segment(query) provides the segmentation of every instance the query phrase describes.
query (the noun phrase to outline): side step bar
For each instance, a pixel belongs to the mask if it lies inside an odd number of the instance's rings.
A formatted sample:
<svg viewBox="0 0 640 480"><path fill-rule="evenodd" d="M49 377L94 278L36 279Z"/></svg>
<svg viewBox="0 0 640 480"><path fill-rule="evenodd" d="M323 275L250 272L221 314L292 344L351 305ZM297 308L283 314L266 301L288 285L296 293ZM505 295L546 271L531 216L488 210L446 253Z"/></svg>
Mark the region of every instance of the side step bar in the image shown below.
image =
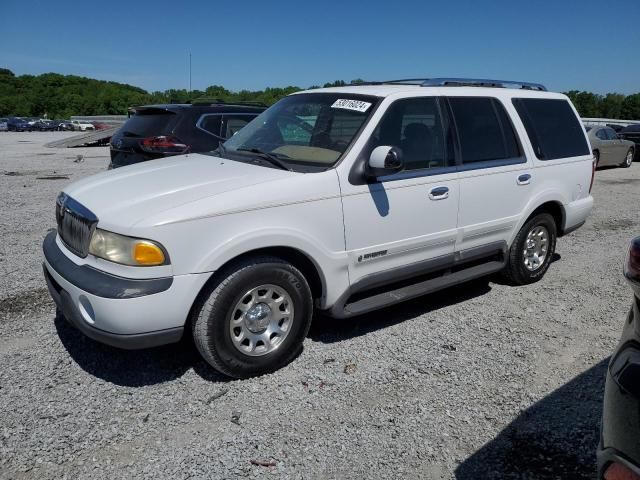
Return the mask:
<svg viewBox="0 0 640 480"><path fill-rule="evenodd" d="M505 261L494 260L450 273L444 273L443 275L420 282L377 294L351 303L346 303L341 311L333 311L334 317L343 318L363 314L377 309L395 304L430 293L443 289L477 278L501 271L505 265Z"/></svg>

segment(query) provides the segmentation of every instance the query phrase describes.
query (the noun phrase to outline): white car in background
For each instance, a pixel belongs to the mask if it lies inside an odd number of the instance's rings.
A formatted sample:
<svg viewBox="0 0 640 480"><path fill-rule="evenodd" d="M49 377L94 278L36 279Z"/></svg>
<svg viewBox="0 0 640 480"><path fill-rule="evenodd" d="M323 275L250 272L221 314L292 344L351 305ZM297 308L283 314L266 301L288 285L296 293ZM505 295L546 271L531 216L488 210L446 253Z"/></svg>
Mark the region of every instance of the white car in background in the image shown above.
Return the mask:
<svg viewBox="0 0 640 480"><path fill-rule="evenodd" d="M242 378L266 373L286 365L300 352L315 309L337 318L362 314L500 271L515 285L539 281L552 263L557 239L582 226L592 207L593 157L585 131L569 98L536 84L490 80L426 79L393 81L299 92L278 101L211 153L181 155L109 171L69 185L58 197L56 211L58 228L44 239L44 274L52 297L65 317L87 336L118 347L141 348L180 341L184 334L193 335L198 350L209 364L226 375ZM156 137L149 147L172 141L170 137Z"/></svg>
<svg viewBox="0 0 640 480"><path fill-rule="evenodd" d="M74 130L83 131L91 130L95 130L95 126L92 124L86 121L80 120L72 120L71 123L73 127Z"/></svg>

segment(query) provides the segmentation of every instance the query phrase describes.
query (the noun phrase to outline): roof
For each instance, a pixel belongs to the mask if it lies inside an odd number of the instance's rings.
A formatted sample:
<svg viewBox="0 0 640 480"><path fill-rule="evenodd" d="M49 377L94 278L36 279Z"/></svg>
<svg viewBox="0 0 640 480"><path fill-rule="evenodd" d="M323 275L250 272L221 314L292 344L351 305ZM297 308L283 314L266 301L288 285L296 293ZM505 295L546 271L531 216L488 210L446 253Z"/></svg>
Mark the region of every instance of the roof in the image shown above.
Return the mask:
<svg viewBox="0 0 640 480"><path fill-rule="evenodd" d="M403 94L434 95L480 96L484 95L512 97L523 97L564 98L564 95L546 91L545 87L539 84L524 82L502 81L498 80L458 79L439 78L437 79L414 79L385 82L376 82L338 87L320 88L297 93L332 93L357 94L384 97Z"/></svg>

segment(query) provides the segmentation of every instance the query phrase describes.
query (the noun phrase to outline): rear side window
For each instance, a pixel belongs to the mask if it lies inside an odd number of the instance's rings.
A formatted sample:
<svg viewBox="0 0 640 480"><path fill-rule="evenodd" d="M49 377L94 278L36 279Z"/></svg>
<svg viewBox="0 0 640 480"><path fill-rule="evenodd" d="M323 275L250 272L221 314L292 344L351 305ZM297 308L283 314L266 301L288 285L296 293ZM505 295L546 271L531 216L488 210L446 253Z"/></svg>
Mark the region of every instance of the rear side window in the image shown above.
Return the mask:
<svg viewBox="0 0 640 480"><path fill-rule="evenodd" d="M606 129L607 139L610 140L615 140L618 138L617 134L613 129L609 128Z"/></svg>
<svg viewBox="0 0 640 480"><path fill-rule="evenodd" d="M517 138L510 120L502 104L494 98L472 97L449 97L449 102L458 132L462 161L463 165L481 162L519 158L521 154Z"/></svg>
<svg viewBox="0 0 640 480"><path fill-rule="evenodd" d="M221 126L221 116L218 114L206 114L201 116L196 125L200 129L210 134L220 138Z"/></svg>
<svg viewBox="0 0 640 480"><path fill-rule="evenodd" d="M512 101L524 125L538 160L551 160L586 155L590 154L590 150L584 134L584 130L567 100L557 99L523 98L514 98Z"/></svg>
<svg viewBox="0 0 640 480"><path fill-rule="evenodd" d="M601 129L596 132L596 137L602 140L607 140L607 136L605 130L603 129Z"/></svg>
<svg viewBox="0 0 640 480"><path fill-rule="evenodd" d="M223 116L223 137L226 139L230 138L248 123L258 115L251 115L241 114L237 115L229 114Z"/></svg>
<svg viewBox="0 0 640 480"><path fill-rule="evenodd" d="M143 137L164 135L171 132L171 127L176 116L174 113L159 109L143 109L138 111L128 119L122 128L123 134L129 136L138 136Z"/></svg>

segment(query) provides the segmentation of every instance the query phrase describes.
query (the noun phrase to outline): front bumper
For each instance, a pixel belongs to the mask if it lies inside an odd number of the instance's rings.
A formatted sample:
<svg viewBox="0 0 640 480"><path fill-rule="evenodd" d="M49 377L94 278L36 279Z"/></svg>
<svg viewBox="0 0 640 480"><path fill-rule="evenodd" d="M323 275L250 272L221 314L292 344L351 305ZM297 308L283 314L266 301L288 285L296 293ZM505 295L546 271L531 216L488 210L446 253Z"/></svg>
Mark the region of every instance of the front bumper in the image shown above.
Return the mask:
<svg viewBox="0 0 640 480"><path fill-rule="evenodd" d="M604 473L609 464L613 462L621 463L638 475L640 475L640 414L640 398L624 390L614 378L620 367L620 359L631 351L640 349L640 315L639 306L640 300L636 297L624 327L622 338L609 366L606 379L600 444L597 453L599 478L603 478Z"/></svg>
<svg viewBox="0 0 640 480"><path fill-rule="evenodd" d="M136 349L174 343L181 339L189 312L197 294L211 274L200 274L150 279L132 279L115 276L86 265L77 264L63 252L56 239L56 231L51 231L42 243L45 259L43 263L44 274L51 297L69 321L87 336L102 343L125 349Z"/></svg>

